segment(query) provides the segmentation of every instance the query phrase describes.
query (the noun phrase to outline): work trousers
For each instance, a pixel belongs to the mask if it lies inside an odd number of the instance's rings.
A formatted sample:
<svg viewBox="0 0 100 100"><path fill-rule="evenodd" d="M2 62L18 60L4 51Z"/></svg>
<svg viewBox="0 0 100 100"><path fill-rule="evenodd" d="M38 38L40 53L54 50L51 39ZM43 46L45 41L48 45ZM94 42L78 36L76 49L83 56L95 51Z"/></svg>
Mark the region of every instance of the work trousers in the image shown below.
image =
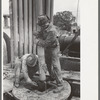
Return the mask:
<svg viewBox="0 0 100 100"><path fill-rule="evenodd" d="M45 51L45 62L46 62L49 73L52 79L55 79L57 83L61 83L62 79L61 72L60 59L59 61L60 47L58 46L54 48L46 48Z"/></svg>

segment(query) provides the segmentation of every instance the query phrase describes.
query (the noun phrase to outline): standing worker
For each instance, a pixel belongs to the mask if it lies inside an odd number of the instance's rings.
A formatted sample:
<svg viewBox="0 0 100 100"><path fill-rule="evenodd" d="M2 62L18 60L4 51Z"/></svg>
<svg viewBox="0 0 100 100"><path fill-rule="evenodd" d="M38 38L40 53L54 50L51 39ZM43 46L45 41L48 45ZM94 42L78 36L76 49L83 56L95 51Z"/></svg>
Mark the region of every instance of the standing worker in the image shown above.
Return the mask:
<svg viewBox="0 0 100 100"><path fill-rule="evenodd" d="M55 26L51 23L50 22L50 18L49 20L48 16L44 15L40 15L39 17L38 15L38 23L37 23L40 28L40 32L39 33L38 31L36 36L39 41L37 43L38 46L44 47L45 53L45 61L47 65L48 70L51 78L51 80L56 80L56 82L58 86L57 91L61 90L63 86L63 80L61 74L61 68L59 58L60 49L59 42L57 38L57 34L58 34Z"/></svg>

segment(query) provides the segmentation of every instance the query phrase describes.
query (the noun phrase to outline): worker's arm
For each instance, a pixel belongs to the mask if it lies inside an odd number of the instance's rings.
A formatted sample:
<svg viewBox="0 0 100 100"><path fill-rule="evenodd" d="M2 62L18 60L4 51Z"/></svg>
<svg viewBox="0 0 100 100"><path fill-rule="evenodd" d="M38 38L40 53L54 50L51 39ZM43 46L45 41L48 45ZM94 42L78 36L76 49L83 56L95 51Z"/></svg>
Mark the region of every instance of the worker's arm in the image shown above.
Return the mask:
<svg viewBox="0 0 100 100"><path fill-rule="evenodd" d="M45 40L41 39L39 40L38 45L44 47L53 47L57 45L56 37L54 32L53 31L49 31L51 32L48 32L48 35L46 39Z"/></svg>
<svg viewBox="0 0 100 100"><path fill-rule="evenodd" d="M29 83L33 85L37 86L37 84L31 80L29 76L28 75L28 71L26 63L26 62L25 58L23 61L22 59L22 71L24 75L24 77L27 83Z"/></svg>
<svg viewBox="0 0 100 100"><path fill-rule="evenodd" d="M42 32L36 31L34 31L33 34L37 39L40 38L42 38Z"/></svg>

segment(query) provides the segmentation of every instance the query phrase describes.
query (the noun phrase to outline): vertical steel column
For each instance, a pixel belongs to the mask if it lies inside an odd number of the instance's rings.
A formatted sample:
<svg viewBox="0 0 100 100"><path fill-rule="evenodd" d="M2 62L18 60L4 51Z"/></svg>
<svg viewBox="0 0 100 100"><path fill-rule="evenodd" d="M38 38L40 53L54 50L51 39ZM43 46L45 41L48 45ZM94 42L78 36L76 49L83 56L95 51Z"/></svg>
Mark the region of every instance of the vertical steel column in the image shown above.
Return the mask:
<svg viewBox="0 0 100 100"><path fill-rule="evenodd" d="M34 27L33 32L34 34L34 30L37 31L35 30L39 30L39 28L36 23L37 23L37 19L38 15L44 14L43 13L43 8L42 4L43 4L42 0L32 0L34 1L33 4L34 4L33 11L33 15L36 15L32 17L34 17L33 26ZM34 47L34 53L37 53L35 52L36 50L36 44L35 43L36 39L37 38L33 37L34 45L33 49Z"/></svg>
<svg viewBox="0 0 100 100"><path fill-rule="evenodd" d="M28 0L24 0L24 52L25 54L28 53Z"/></svg>
<svg viewBox="0 0 100 100"><path fill-rule="evenodd" d="M43 14L46 14L46 0L42 0L43 12Z"/></svg>
<svg viewBox="0 0 100 100"><path fill-rule="evenodd" d="M44 52L44 48L42 47L37 46L37 53L39 57L39 71L40 79L41 81L45 81L46 77L45 73L43 69L43 67L45 63L45 57L43 56L45 56ZM43 13L43 0L37 0L37 6L38 4L36 12L37 10L38 14L37 12L37 18L38 16L38 15L42 15ZM39 27L37 27L37 30L39 30Z"/></svg>
<svg viewBox="0 0 100 100"><path fill-rule="evenodd" d="M33 0L33 4L32 2L33 6L33 12L32 10L33 14L33 34L35 30L36 32L36 18L37 20L36 15L36 0ZM36 54L36 47L34 34L33 36L33 53Z"/></svg>
<svg viewBox="0 0 100 100"><path fill-rule="evenodd" d="M29 53L32 53L32 0L29 0Z"/></svg>
<svg viewBox="0 0 100 100"><path fill-rule="evenodd" d="M17 0L13 0L13 22L14 36L14 54L16 58L18 55L18 21L17 8Z"/></svg>
<svg viewBox="0 0 100 100"><path fill-rule="evenodd" d="M50 19L50 1L52 0L46 0L46 14Z"/></svg>
<svg viewBox="0 0 100 100"><path fill-rule="evenodd" d="M33 13L32 11L33 15L33 32L36 31L36 0L33 0Z"/></svg>
<svg viewBox="0 0 100 100"><path fill-rule="evenodd" d="M53 11L54 7L53 9L54 5L54 0L50 0L50 19L52 23L53 21Z"/></svg>
<svg viewBox="0 0 100 100"><path fill-rule="evenodd" d="M13 67L14 63L14 39L13 26L13 15L12 17L13 10L12 12L13 7L12 0L9 0L9 8L10 20L10 28L11 40L11 67Z"/></svg>
<svg viewBox="0 0 100 100"><path fill-rule="evenodd" d="M43 4L42 0L36 0L36 17L37 19L38 15L42 15L43 13L43 5L41 4Z"/></svg>
<svg viewBox="0 0 100 100"><path fill-rule="evenodd" d="M43 13L43 0L38 0L38 15L44 14Z"/></svg>
<svg viewBox="0 0 100 100"><path fill-rule="evenodd" d="M19 12L19 51L21 57L23 54L23 44L24 40L23 29L23 9L22 0L19 0L19 10L18 8Z"/></svg>

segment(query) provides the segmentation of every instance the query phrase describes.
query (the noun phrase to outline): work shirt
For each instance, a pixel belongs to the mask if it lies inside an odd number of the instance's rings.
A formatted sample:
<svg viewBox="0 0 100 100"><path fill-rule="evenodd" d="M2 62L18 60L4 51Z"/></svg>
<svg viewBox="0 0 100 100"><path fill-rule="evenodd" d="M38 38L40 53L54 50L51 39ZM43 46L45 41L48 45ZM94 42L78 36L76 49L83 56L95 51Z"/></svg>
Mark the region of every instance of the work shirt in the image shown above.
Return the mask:
<svg viewBox="0 0 100 100"><path fill-rule="evenodd" d="M38 66L39 68L38 64L38 60L35 66L33 67L31 67L27 66L26 61L27 57L31 54L25 54L25 55L21 57L22 70L22 72L27 73L28 73L29 77L32 77L38 70ZM33 75L32 76L32 74L33 74Z"/></svg>
<svg viewBox="0 0 100 100"><path fill-rule="evenodd" d="M51 22L48 27L46 29L42 29L40 32L39 36L40 40L39 39L38 45L39 45L46 48L54 48L59 45L59 43L57 37L57 35L58 33L56 28Z"/></svg>

